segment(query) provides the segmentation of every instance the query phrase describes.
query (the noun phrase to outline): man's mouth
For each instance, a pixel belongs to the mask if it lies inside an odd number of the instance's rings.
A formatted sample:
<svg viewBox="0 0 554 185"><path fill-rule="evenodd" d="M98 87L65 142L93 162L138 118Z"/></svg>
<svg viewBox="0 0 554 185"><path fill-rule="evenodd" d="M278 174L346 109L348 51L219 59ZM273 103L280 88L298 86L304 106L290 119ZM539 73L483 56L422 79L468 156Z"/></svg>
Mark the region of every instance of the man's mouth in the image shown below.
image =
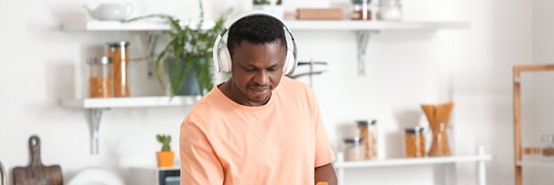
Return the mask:
<svg viewBox="0 0 554 185"><path fill-rule="evenodd" d="M250 87L249 89L252 94L256 96L261 96L267 94L269 92L269 88L264 88Z"/></svg>

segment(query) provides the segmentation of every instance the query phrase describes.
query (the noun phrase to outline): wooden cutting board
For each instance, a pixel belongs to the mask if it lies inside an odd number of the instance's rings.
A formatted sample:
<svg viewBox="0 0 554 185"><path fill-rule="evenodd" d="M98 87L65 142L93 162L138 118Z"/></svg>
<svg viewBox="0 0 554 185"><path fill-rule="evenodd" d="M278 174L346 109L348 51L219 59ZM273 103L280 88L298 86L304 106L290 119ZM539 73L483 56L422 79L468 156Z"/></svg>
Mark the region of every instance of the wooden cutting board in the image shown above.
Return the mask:
<svg viewBox="0 0 554 185"><path fill-rule="evenodd" d="M34 135L29 138L30 156L31 161L29 165L25 167L17 167L13 169L13 178L14 185L63 185L63 180L61 171L61 167L59 165L45 166L42 164L40 156L40 137Z"/></svg>

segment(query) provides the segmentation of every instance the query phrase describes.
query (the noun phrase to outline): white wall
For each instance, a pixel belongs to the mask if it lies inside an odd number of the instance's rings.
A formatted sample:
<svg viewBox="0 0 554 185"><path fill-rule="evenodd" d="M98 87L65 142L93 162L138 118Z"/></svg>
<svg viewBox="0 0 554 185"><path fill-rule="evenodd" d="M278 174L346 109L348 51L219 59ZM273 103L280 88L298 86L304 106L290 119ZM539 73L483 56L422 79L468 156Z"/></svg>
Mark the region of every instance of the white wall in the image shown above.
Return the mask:
<svg viewBox="0 0 554 185"><path fill-rule="evenodd" d="M532 49L537 47L537 21L543 20L548 26L547 17L533 14L533 1L511 0L412 0L404 2L406 20L446 20L469 21L472 27L467 30L429 32L425 31L405 31L383 32L371 38L368 50L367 77L356 76L356 45L354 32L295 32L303 58L330 61L329 72L315 78L314 86L329 134L335 148L342 138L336 131L360 118L375 118L379 120L381 156L402 156L402 128L425 123L419 111L419 103L436 103L452 100L456 103L453 118L454 152L461 154L473 154L481 143L495 158L488 166L488 184L513 184L513 167L511 89L511 65L529 63L541 49ZM160 146L154 139L155 133L170 133L177 139L179 124L189 108L163 108L117 109L104 112L101 128L101 155L90 156L89 132L82 110L61 108L58 104L59 98L75 96L74 66L96 52L104 42L115 40L129 40L132 44L131 52L139 55L145 50L143 33L108 32L86 33L59 31L62 21L85 19L85 14L79 6L84 3L94 5L100 1L38 0L16 1L0 0L0 22L1 26L0 43L3 60L0 70L0 101L4 106L0 107L0 160L9 167L26 165L28 161L27 139L33 133L42 137L42 155L44 164L61 164L65 179L70 179L78 169L92 165L98 165L114 169L127 178L127 167L156 164L154 153ZM347 184L441 184L440 167L411 167L347 171ZM161 12L191 18L198 14L197 1L179 1L175 0L153 1L135 0L136 15ZM162 93L154 79L144 75L137 75L131 83L132 93L136 95L149 95ZM226 7L234 6L238 11L250 8L250 0L204 1L208 17L214 17ZM476 184L476 172L473 164L459 165L458 181L462 184ZM284 2L287 8L349 3L347 0L335 1L301 0ZM147 63L135 63L133 70L138 74L146 73ZM177 149L177 142L173 141L172 148ZM549 39L545 31L542 36Z"/></svg>

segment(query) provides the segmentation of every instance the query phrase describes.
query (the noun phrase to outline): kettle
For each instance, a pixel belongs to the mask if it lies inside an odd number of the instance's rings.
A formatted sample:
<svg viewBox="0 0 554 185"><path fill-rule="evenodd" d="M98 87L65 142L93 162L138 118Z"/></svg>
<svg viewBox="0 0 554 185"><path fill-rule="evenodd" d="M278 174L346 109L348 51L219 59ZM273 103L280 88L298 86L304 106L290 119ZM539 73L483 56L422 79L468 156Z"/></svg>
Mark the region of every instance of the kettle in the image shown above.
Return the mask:
<svg viewBox="0 0 554 185"><path fill-rule="evenodd" d="M1 174L0 181L1 185L7 185L7 181L5 169L1 162L0 163L0 176Z"/></svg>
<svg viewBox="0 0 554 185"><path fill-rule="evenodd" d="M83 5L83 6L88 12L91 17L98 20L106 21L123 20L130 16L133 10L133 7L131 3L125 4L125 5L114 3L103 3L99 5L94 9L89 8L87 5Z"/></svg>

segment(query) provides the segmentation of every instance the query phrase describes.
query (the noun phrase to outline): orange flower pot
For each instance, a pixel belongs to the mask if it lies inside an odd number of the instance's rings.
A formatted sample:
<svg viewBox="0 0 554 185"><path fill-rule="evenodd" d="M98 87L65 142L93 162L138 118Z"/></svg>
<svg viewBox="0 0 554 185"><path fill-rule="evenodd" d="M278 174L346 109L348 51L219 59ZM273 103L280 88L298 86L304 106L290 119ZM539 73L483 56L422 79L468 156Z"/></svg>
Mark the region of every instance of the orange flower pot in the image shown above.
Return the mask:
<svg viewBox="0 0 554 185"><path fill-rule="evenodd" d="M162 152L157 152L158 166L161 167L173 167L174 161L174 152L170 151L160 151Z"/></svg>

